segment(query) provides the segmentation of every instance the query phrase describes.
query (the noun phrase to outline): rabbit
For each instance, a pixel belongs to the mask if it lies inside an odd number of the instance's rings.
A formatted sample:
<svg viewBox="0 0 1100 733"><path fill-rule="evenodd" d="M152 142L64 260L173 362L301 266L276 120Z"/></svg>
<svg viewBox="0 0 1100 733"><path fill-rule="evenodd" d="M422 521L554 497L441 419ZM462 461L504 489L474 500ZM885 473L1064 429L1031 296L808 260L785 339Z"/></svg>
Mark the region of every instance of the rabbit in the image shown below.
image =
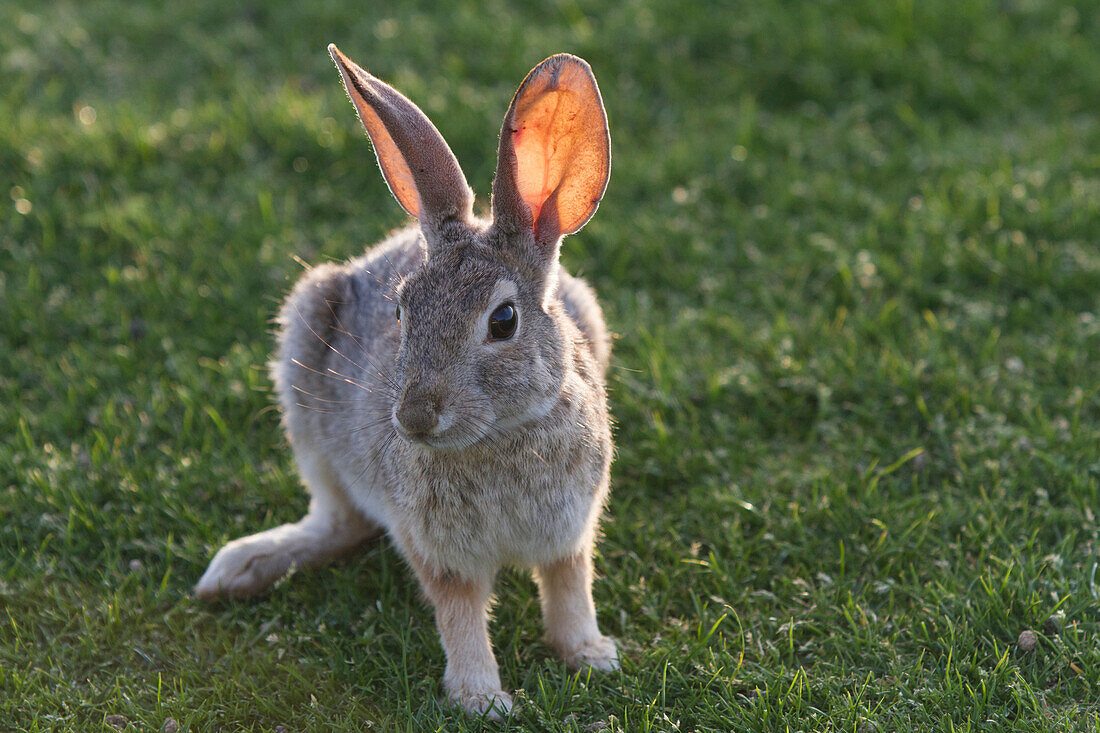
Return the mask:
<svg viewBox="0 0 1100 733"><path fill-rule="evenodd" d="M534 569L548 644L573 668L618 669L618 645L598 629L592 594L594 545L607 499L613 448L605 384L611 340L594 293L584 281L565 272L558 262L561 239L587 224L603 197L610 174L610 137L603 102L589 64L574 55L557 54L537 65L520 85L503 120L488 220L473 215L473 194L448 144L419 107L329 45L329 51L372 143L384 179L397 202L417 221L344 265L326 264L313 268L297 283L282 308L273 377L299 473L311 496L307 515L300 521L234 540L219 550L195 587L197 597L250 596L266 589L293 566L315 566L384 532L407 562L432 605L446 660L443 684L448 698L472 715L506 716L514 703L502 685L486 629L494 578L504 565Z"/></svg>

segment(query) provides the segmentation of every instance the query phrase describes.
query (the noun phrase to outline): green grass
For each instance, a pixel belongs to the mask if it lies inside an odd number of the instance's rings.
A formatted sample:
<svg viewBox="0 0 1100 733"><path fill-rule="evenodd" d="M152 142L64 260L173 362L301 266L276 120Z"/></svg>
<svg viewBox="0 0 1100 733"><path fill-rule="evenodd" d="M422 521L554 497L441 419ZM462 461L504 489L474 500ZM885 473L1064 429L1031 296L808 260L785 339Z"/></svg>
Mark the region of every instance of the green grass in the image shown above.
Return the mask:
<svg viewBox="0 0 1100 733"><path fill-rule="evenodd" d="M503 574L492 635L506 685L520 689L513 730L614 731L1024 731L1100 729L1100 523L1100 17L1092 3L970 0L706 3L649 0L417 3L386 10L367 3L134 3L100 0L0 4L0 167L6 198L0 213L0 730L101 730L110 714L152 731L172 717L186 730L500 730L440 705L443 659L430 614L402 561L386 543L328 568L294 575L258 602L201 605L188 590L224 540L298 518L305 509L263 367L272 349L271 318L302 265L351 256L401 222L324 48L329 41L419 102L450 141L484 203L493 169L496 133L511 94L528 69L550 53L569 49L592 62L607 102L615 153L610 189L594 221L564 245L563 260L595 284L618 339L611 386L619 449L595 592L602 626L623 642L624 670L611 676L571 675L542 645L534 585L524 573ZM1023 629L1040 633L1034 652L1015 648Z"/></svg>

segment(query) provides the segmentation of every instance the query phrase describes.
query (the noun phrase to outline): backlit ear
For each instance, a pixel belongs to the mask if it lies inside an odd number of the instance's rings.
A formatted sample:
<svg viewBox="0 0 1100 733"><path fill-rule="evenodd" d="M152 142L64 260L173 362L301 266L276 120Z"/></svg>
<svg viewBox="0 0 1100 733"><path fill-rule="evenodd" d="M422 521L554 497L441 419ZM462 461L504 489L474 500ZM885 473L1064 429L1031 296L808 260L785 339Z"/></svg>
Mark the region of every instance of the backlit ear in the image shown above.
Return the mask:
<svg viewBox="0 0 1100 733"><path fill-rule="evenodd" d="M596 81L588 64L578 57L568 54L558 54L545 60L531 71L518 90L505 117L500 137L497 173L494 181L492 206L495 223L509 232L529 228L543 256L556 257L558 241L563 236L579 230L594 214L606 188L610 171L610 140L606 114Z"/></svg>
<svg viewBox="0 0 1100 733"><path fill-rule="evenodd" d="M371 140L384 178L394 196L404 209L429 229L448 219L470 219L472 215L473 194L452 151L432 123L418 107L394 89L370 74L342 54L333 43L327 47L342 76L345 87Z"/></svg>

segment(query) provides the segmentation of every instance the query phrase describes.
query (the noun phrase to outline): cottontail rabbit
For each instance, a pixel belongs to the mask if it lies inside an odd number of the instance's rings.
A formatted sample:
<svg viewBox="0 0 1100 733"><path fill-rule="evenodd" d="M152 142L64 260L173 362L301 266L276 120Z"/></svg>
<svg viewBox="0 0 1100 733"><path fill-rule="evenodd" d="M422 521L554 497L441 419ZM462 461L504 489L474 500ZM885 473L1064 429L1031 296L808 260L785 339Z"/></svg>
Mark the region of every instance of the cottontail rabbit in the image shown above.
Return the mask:
<svg viewBox="0 0 1100 733"><path fill-rule="evenodd" d="M470 712L497 717L511 708L511 697L503 690L487 633L488 606L495 575L505 565L532 567L537 578L548 641L570 665L617 669L617 644L598 630L591 590L593 545L608 490L612 445L604 382L611 346L593 291L557 263L561 238L581 228L595 212L609 179L610 139L601 97L588 63L568 54L553 55L530 72L513 99L501 131L490 221L474 217L472 192L451 150L421 109L330 46L329 50L373 144L383 176L401 206L419 221L345 264L316 266L298 283L280 312L279 350L272 369L297 465L312 499L302 520L230 542L218 552L195 588L198 596L246 596L265 590L293 565L316 565L384 530L415 572L433 608L447 660L444 683L448 696Z"/></svg>

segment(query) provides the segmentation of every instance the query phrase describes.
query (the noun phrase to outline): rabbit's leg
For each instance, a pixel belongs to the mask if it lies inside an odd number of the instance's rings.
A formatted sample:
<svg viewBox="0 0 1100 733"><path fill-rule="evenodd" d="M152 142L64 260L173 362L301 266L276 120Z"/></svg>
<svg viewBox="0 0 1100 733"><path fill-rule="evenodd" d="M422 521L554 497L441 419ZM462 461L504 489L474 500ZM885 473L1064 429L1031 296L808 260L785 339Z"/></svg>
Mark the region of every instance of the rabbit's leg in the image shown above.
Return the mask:
<svg viewBox="0 0 1100 733"><path fill-rule="evenodd" d="M591 589L593 578L592 551L589 545L575 554L537 567L534 575L539 588L547 640L568 665L574 668L586 666L605 671L617 669L619 665L617 646L614 640L600 633L597 623Z"/></svg>
<svg viewBox="0 0 1100 733"><path fill-rule="evenodd" d="M461 579L452 574L431 569L413 552L406 552L428 598L433 605L437 625L447 660L443 681L449 699L460 706L468 713L498 720L509 713L512 706L512 697L502 689L497 663L491 649L487 626L490 597L495 574L472 580Z"/></svg>
<svg viewBox="0 0 1100 733"><path fill-rule="evenodd" d="M292 565L307 566L319 565L382 532L381 526L364 518L349 502L337 479L322 458L306 448L297 446L296 455L300 474L310 490L311 498L308 513L301 520L231 541L220 549L195 587L196 595L207 598L221 596L245 597L262 592L287 572Z"/></svg>

